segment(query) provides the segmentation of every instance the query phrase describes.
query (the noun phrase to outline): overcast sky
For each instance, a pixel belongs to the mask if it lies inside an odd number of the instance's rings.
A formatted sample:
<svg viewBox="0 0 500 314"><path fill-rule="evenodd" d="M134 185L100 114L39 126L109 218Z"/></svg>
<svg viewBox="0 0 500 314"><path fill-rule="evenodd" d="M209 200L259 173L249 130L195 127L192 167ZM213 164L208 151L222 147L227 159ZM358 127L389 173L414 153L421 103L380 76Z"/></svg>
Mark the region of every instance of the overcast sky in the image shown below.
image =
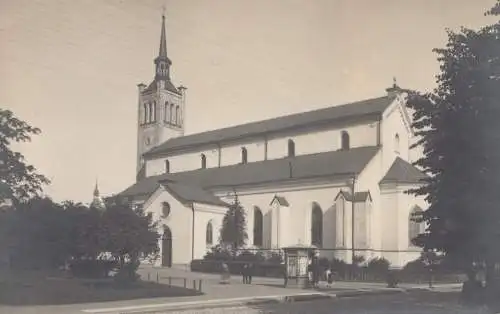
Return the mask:
<svg viewBox="0 0 500 314"><path fill-rule="evenodd" d="M438 67L433 48L443 46L446 41L445 27L456 29L460 26L478 27L489 22L482 13L494 4L493 0L196 0L0 0L0 107L13 110L19 117L42 129L42 134L21 148L30 162L54 182L45 191L56 200L70 199L86 202L91 200L94 183L98 176L101 193L107 195L121 191L134 182L136 162L137 83L150 83L154 75L153 60L158 53L162 6L166 4L168 53L173 63L173 83L187 85L186 130L187 134L383 95L395 75L401 87L425 90L433 87Z"/></svg>

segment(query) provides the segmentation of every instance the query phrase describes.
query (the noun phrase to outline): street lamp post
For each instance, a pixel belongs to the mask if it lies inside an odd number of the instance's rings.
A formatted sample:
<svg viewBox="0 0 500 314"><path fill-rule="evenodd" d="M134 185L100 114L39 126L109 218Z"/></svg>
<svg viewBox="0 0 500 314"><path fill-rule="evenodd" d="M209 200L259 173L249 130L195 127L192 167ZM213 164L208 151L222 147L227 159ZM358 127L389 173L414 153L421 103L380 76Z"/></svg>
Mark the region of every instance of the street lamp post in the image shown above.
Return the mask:
<svg viewBox="0 0 500 314"><path fill-rule="evenodd" d="M351 193L351 243L351 251L352 257L351 255L352 260L351 263L354 264L355 258L355 215L355 190L356 176L354 173L352 178Z"/></svg>

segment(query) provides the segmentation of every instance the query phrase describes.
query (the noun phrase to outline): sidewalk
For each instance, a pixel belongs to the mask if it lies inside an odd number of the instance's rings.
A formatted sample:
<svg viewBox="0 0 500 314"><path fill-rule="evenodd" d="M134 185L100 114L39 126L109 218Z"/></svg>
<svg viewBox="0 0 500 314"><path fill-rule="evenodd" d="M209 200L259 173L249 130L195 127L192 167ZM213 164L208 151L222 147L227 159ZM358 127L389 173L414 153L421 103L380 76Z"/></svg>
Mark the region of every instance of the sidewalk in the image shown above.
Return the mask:
<svg viewBox="0 0 500 314"><path fill-rule="evenodd" d="M234 305L276 302L305 301L322 298L334 298L349 297L373 294L401 293L414 289L426 289L428 285L402 285L398 288L389 289L382 283L337 282L330 288L325 290L324 283L319 290L283 288L283 279L262 277L254 277L251 285L243 285L240 276L231 276L230 284L224 285L220 284L220 275L214 274L195 273L181 269L149 268L141 267L139 272L145 280L149 272L150 280L157 281L157 275L160 283L167 283L170 276L172 285L183 285L183 278L188 278L188 287L192 287L189 280L202 280L202 291L205 295L185 297L170 297L107 302L57 306L40 306L12 307L0 306L0 313L17 314L39 314L108 313L147 313L147 311L189 309ZM435 291L439 291L459 288L461 285L436 285Z"/></svg>

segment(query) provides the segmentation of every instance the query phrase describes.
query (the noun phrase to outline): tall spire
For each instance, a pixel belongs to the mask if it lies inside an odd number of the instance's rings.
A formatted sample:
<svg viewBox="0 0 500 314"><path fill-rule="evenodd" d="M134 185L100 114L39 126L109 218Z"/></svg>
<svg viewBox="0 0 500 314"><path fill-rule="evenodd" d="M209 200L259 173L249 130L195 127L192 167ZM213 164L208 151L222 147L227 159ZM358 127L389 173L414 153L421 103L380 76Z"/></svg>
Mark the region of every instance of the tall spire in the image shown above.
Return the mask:
<svg viewBox="0 0 500 314"><path fill-rule="evenodd" d="M98 180L96 179L94 191L93 193L94 197L99 197L100 193L99 194L98 184Z"/></svg>
<svg viewBox="0 0 500 314"><path fill-rule="evenodd" d="M167 53L166 37L165 14L165 6L163 6L162 19L161 33L160 38L160 44L158 57L154 61L156 68L156 73L155 80L170 80L170 66L172 63L170 59L168 58Z"/></svg>
<svg viewBox="0 0 500 314"><path fill-rule="evenodd" d="M167 58L166 39L166 34L165 27L166 29L165 22L165 6L163 6L162 11L162 22L161 33L160 44L159 55L157 55L161 58Z"/></svg>

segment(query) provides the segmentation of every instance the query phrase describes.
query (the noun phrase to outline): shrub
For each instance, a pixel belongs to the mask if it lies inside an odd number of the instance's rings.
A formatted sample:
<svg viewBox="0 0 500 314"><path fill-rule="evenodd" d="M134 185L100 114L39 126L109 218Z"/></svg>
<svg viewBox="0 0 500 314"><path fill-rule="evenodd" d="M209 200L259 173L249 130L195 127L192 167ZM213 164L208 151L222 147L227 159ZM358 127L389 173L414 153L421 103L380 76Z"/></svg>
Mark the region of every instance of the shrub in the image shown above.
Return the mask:
<svg viewBox="0 0 500 314"><path fill-rule="evenodd" d="M104 278L108 277L110 272L118 267L118 262L111 260L75 260L69 263L69 269L71 274L76 277L83 278Z"/></svg>
<svg viewBox="0 0 500 314"><path fill-rule="evenodd" d="M373 259L372 259L368 262L367 267L368 271L378 274L384 274L388 271L390 266L390 262L384 258L375 258Z"/></svg>
<svg viewBox="0 0 500 314"><path fill-rule="evenodd" d="M140 277L141 276L137 274L137 270L141 262L137 261L131 261L125 263L120 267L116 273L113 277L113 278L118 284L125 285L127 284L136 282Z"/></svg>

